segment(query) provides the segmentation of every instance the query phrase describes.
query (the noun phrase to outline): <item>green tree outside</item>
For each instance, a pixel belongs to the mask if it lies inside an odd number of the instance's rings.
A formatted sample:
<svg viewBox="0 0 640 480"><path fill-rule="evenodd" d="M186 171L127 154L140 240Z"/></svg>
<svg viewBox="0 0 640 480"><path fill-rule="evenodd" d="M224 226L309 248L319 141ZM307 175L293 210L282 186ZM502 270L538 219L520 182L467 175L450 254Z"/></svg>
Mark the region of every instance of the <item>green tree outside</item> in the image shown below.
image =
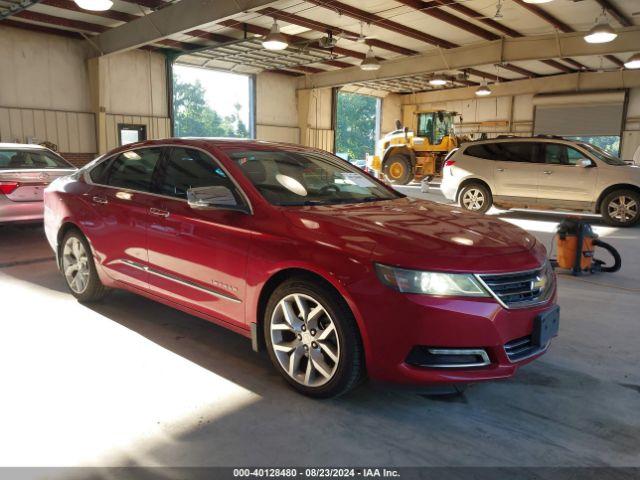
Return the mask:
<svg viewBox="0 0 640 480"><path fill-rule="evenodd" d="M348 153L350 159L364 159L366 154L374 152L376 138L377 106L378 101L375 97L344 92L339 92L337 100L336 149L336 153Z"/></svg>
<svg viewBox="0 0 640 480"><path fill-rule="evenodd" d="M240 117L241 103L234 104L235 112L227 116L222 116L207 104L205 96L205 89L198 80L193 83L182 82L174 77L173 85L174 97L174 125L175 135L179 137L193 136L200 137L224 137L245 138L249 137L248 129Z"/></svg>

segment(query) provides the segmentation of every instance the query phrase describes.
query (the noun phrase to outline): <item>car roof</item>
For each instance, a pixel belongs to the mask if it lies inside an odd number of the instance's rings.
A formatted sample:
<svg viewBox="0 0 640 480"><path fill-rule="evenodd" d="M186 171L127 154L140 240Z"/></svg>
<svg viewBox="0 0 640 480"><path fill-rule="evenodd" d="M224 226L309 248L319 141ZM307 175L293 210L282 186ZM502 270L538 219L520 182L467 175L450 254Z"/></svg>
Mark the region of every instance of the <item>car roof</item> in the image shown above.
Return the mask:
<svg viewBox="0 0 640 480"><path fill-rule="evenodd" d="M35 149L48 150L47 148L37 144L32 144L10 143L0 143L0 149L18 149L33 150Z"/></svg>
<svg viewBox="0 0 640 480"><path fill-rule="evenodd" d="M502 137L498 137L490 139L474 140L462 143L461 146L467 146L479 144L494 143L500 142L504 143L515 142L537 142L544 143L565 142L570 144L579 145L584 143L584 142L573 140L558 136L552 136L543 135L539 136L534 136L520 137L516 136Z"/></svg>
<svg viewBox="0 0 640 480"><path fill-rule="evenodd" d="M219 148L223 150L232 149L246 149L265 150L269 149L276 150L320 151L320 150L295 144L249 139L206 137L174 137L164 139L150 140L129 144L110 150L107 154L107 156L131 149L135 149L147 147L167 145L182 145L203 148L210 147Z"/></svg>

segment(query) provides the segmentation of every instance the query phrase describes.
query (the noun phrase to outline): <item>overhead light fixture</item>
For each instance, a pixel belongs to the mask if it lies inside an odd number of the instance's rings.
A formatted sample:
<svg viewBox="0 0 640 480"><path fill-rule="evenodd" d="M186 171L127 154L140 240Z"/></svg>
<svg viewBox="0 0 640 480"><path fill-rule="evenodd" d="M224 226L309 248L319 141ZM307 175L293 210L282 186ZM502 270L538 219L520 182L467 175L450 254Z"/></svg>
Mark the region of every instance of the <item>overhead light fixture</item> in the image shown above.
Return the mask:
<svg viewBox="0 0 640 480"><path fill-rule="evenodd" d="M630 57L624 64L625 67L629 69L640 69L640 53L636 53Z"/></svg>
<svg viewBox="0 0 640 480"><path fill-rule="evenodd" d="M483 80L481 86L475 91L475 95L481 97L483 97L488 96L492 94L492 90L487 86L486 80Z"/></svg>
<svg viewBox="0 0 640 480"><path fill-rule="evenodd" d="M285 35L280 32L278 25L276 20L274 18L274 22L271 28L269 33L265 36L262 42L263 47L268 50L285 50L288 46L288 41Z"/></svg>
<svg viewBox="0 0 640 480"><path fill-rule="evenodd" d="M370 45L365 57L361 63L360 66L361 69L367 71L374 71L380 69L381 66L379 62L376 58L372 48Z"/></svg>
<svg viewBox="0 0 640 480"><path fill-rule="evenodd" d="M604 10L602 15L596 19L595 24L589 32L584 37L586 42L595 44L612 42L617 36L617 34L608 22Z"/></svg>
<svg viewBox="0 0 640 480"><path fill-rule="evenodd" d="M538 4L549 3L554 0L523 0L525 4L526 3L533 4Z"/></svg>
<svg viewBox="0 0 640 480"><path fill-rule="evenodd" d="M449 82L446 78L437 75L433 77L429 80L429 84L433 86L443 86L447 84Z"/></svg>
<svg viewBox="0 0 640 480"><path fill-rule="evenodd" d="M104 11L108 10L113 6L113 2L110 0L74 0L77 5L81 8L85 10L96 11Z"/></svg>

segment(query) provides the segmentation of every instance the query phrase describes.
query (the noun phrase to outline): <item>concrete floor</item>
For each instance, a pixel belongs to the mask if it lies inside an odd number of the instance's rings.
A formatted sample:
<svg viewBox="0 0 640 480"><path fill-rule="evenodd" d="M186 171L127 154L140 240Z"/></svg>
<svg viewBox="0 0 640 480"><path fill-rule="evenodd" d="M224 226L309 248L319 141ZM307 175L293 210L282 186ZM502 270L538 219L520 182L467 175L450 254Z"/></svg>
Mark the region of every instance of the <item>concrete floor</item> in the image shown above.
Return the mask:
<svg viewBox="0 0 640 480"><path fill-rule="evenodd" d="M0 466L116 466L355 465L406 466L640 466L640 252L640 228L618 230L599 225L599 233L621 250L624 266L620 273L579 278L560 277L561 332L546 356L521 370L509 381L473 385L461 398L433 398L364 386L345 398L314 402L291 391L272 369L265 355L253 354L247 340L226 330L129 293L115 292L103 303L93 306L80 305L67 293L39 227L3 227L0 234ZM492 212L529 230L548 245L559 217L550 214ZM404 191L420 197L417 187L404 187ZM426 197L443 200L436 191Z"/></svg>

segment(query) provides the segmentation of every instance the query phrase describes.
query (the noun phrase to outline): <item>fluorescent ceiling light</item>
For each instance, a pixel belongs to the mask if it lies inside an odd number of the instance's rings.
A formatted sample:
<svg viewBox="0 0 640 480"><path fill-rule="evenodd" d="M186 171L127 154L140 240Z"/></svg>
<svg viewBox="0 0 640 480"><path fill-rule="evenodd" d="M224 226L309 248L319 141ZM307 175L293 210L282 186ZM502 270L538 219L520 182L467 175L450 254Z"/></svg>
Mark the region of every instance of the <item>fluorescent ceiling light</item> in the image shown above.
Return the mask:
<svg viewBox="0 0 640 480"><path fill-rule="evenodd" d="M629 69L640 69L640 53L636 53L630 57L624 64L625 67Z"/></svg>
<svg viewBox="0 0 640 480"><path fill-rule="evenodd" d="M378 70L381 66L376 58L374 53L372 47L370 46L365 58L360 65L360 69L367 71L373 71Z"/></svg>
<svg viewBox="0 0 640 480"><path fill-rule="evenodd" d="M113 2L110 0L74 0L77 5L81 8L85 10L96 11L104 11L108 10L113 6Z"/></svg>
<svg viewBox="0 0 640 480"><path fill-rule="evenodd" d="M265 36L262 42L263 47L268 50L285 50L288 46L288 41L285 35L280 32L276 19L274 22L269 33Z"/></svg>
<svg viewBox="0 0 640 480"><path fill-rule="evenodd" d="M617 33L613 29L607 21L606 16L603 15L595 24L592 28L584 37L585 41L589 43L607 43L613 41L617 37Z"/></svg>

